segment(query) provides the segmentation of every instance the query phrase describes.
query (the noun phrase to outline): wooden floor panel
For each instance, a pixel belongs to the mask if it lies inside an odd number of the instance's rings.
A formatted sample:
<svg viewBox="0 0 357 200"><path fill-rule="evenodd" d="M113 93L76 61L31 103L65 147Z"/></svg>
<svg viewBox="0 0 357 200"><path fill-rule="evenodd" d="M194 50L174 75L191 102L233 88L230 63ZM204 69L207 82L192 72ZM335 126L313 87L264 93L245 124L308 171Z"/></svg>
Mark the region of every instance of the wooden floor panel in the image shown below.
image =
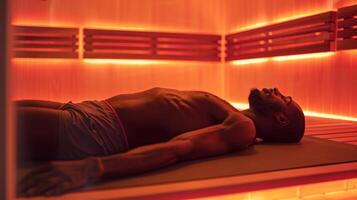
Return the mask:
<svg viewBox="0 0 357 200"><path fill-rule="evenodd" d="M357 122L348 121L342 120L331 119L311 117L307 117L306 120L306 124L305 135L307 135L315 137L322 138L334 141L357 145Z"/></svg>

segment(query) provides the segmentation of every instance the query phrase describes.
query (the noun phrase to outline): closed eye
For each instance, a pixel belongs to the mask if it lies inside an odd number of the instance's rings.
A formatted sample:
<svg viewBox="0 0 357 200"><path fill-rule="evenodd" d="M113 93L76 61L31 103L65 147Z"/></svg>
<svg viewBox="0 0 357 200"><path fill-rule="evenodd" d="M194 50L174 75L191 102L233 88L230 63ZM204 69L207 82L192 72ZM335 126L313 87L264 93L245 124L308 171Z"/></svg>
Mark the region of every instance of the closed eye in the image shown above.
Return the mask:
<svg viewBox="0 0 357 200"><path fill-rule="evenodd" d="M290 104L292 101L292 97L288 96L284 97L286 96L283 97L284 102L287 102L285 103Z"/></svg>

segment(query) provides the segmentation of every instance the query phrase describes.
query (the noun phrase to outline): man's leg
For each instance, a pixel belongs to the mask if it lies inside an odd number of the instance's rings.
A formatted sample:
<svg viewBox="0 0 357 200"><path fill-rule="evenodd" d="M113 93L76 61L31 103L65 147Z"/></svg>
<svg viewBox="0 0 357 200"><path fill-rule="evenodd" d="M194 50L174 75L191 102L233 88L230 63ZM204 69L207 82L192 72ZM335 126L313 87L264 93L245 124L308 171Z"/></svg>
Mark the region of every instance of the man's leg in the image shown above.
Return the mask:
<svg viewBox="0 0 357 200"><path fill-rule="evenodd" d="M27 161L47 161L56 159L57 155L57 147L59 131L59 114L64 111L46 108L26 107L18 107L17 110L17 144L18 158L20 162Z"/></svg>
<svg viewBox="0 0 357 200"><path fill-rule="evenodd" d="M41 108L58 109L62 104L63 106L63 103L51 101L37 100L17 100L19 101L15 101L16 106L19 107L37 107Z"/></svg>

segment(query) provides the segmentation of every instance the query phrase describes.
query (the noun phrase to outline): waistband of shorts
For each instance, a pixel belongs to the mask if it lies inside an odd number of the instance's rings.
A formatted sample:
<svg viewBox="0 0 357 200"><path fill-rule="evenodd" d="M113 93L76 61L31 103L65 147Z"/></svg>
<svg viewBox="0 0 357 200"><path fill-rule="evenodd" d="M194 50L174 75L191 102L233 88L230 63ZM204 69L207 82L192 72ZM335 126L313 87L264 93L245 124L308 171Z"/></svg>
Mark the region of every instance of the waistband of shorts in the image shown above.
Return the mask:
<svg viewBox="0 0 357 200"><path fill-rule="evenodd" d="M128 150L130 147L128 141L127 134L125 130L124 125L118 114L114 108L110 103L105 100L101 101L109 108L114 115L121 129L122 138L124 139L125 147Z"/></svg>

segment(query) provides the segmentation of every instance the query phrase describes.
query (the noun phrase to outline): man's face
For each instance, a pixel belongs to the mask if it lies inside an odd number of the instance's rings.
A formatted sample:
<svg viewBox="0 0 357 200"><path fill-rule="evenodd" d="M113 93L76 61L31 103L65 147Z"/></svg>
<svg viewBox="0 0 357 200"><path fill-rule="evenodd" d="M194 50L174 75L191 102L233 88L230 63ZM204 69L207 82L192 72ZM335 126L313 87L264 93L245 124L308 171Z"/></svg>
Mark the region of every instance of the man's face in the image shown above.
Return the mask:
<svg viewBox="0 0 357 200"><path fill-rule="evenodd" d="M256 89L252 89L250 93L248 98L250 107L252 109L257 113L264 115L272 114L276 112L282 112L286 114L288 114L293 101L292 102L292 97L283 95L277 88L264 88L261 90L254 88Z"/></svg>

